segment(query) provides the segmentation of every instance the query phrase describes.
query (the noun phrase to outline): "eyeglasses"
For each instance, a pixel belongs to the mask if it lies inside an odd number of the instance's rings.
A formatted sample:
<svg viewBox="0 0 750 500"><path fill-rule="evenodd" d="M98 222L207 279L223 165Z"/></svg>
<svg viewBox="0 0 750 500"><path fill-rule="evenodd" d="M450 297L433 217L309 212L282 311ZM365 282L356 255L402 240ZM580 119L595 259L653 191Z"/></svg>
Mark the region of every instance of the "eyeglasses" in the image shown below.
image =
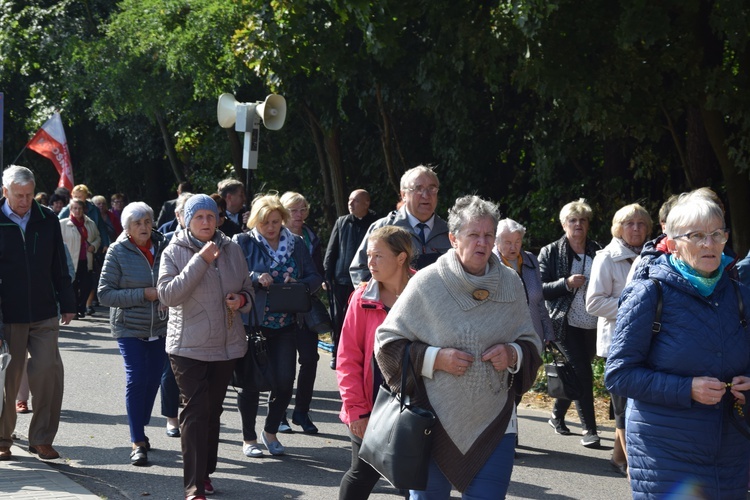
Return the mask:
<svg viewBox="0 0 750 500"><path fill-rule="evenodd" d="M297 209L289 209L289 212L292 214L298 213L302 214L307 213L309 212L309 208L307 207L303 208Z"/></svg>
<svg viewBox="0 0 750 500"><path fill-rule="evenodd" d="M439 187L435 186L430 186L426 187L420 186L414 186L416 187L405 188L404 191L415 193L419 195L435 195L439 191Z"/></svg>
<svg viewBox="0 0 750 500"><path fill-rule="evenodd" d="M725 244L728 240L728 228L721 228L709 233L701 231L695 231L676 236L672 239L685 238L691 243L698 245L710 238L709 244L712 242L718 244Z"/></svg>

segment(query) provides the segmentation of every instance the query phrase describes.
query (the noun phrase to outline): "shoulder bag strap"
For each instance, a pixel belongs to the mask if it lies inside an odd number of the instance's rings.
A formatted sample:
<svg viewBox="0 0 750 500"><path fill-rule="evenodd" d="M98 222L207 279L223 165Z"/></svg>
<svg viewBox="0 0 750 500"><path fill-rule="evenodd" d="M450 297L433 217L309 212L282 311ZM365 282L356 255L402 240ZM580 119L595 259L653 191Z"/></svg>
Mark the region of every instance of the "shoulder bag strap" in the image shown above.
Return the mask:
<svg viewBox="0 0 750 500"><path fill-rule="evenodd" d="M661 330L661 320L663 304L662 293L662 289L661 284L659 280L655 278L648 278L654 283L657 293L657 298L656 311L654 320L652 324L652 334L654 335L658 334Z"/></svg>

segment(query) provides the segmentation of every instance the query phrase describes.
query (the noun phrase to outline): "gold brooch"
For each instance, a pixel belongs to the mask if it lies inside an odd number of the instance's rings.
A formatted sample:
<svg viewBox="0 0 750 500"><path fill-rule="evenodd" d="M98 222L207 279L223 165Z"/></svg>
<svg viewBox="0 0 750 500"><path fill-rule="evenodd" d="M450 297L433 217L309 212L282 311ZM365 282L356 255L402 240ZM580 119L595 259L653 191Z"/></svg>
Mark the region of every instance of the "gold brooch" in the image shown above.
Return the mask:
<svg viewBox="0 0 750 500"><path fill-rule="evenodd" d="M489 296L489 291L484 289L476 289L472 294L473 298L478 301L482 301L488 298Z"/></svg>

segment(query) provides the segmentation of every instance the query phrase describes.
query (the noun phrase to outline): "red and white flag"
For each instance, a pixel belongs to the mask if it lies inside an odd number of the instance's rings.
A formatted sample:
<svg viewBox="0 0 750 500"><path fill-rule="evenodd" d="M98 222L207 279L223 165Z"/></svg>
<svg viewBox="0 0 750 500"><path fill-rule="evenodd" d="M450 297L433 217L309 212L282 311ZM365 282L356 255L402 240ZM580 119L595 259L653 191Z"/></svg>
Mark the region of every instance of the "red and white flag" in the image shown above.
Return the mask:
<svg viewBox="0 0 750 500"><path fill-rule="evenodd" d="M65 187L71 191L74 186L72 167L68 146L60 115L57 111L51 118L47 121L28 143L27 147L51 160L60 175L58 187Z"/></svg>

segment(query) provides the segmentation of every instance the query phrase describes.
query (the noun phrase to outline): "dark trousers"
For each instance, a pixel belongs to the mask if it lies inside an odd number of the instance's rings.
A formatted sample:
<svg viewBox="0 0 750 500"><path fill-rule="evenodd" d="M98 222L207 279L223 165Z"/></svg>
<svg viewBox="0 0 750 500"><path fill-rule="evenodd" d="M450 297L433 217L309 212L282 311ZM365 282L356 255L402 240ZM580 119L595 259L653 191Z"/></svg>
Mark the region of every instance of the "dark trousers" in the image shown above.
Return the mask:
<svg viewBox="0 0 750 500"><path fill-rule="evenodd" d="M273 368L273 376L277 386L276 390L270 393L268 403L268 410L264 428L265 432L269 434L276 434L280 423L292 396L296 366L296 347L295 343L296 325L276 330L267 328L260 328L267 340L267 351L269 359L269 363ZM240 390L238 394L238 403L242 424L243 439L248 442L257 440L255 425L259 404L260 393Z"/></svg>
<svg viewBox="0 0 750 500"><path fill-rule="evenodd" d="M335 358L337 353L337 349L348 304L349 299L355 288L350 284L344 284L334 283L333 286L332 292L334 304L333 331L333 357Z"/></svg>
<svg viewBox="0 0 750 500"><path fill-rule="evenodd" d="M295 412L305 413L309 412L313 395L319 357L318 350L318 334L305 326L302 327L296 331L295 340L296 350L298 354L299 372L295 397Z"/></svg>
<svg viewBox="0 0 750 500"><path fill-rule="evenodd" d="M155 399L159 388L162 370L166 359L165 341L163 337L153 341L139 338L130 337L117 339L119 348L123 357L126 375L126 388L125 397L130 433L131 443L145 442L145 428L149 423Z"/></svg>
<svg viewBox="0 0 750 500"><path fill-rule="evenodd" d="M351 464L349 469L342 478L340 485L339 496L339 500L366 500L369 496L381 476L374 468L359 458L358 454L362 443L361 439L349 432L352 444Z"/></svg>
<svg viewBox="0 0 750 500"><path fill-rule="evenodd" d="M180 425L185 497L192 495L204 495L204 480L216 471L220 426L220 417L223 411L223 401L237 360L206 362L170 354L169 356L177 384L186 404L180 415Z"/></svg>
<svg viewBox="0 0 750 500"><path fill-rule="evenodd" d="M180 395L170 361L166 359L162 372L160 381L161 401L161 415L170 418L175 418L178 416Z"/></svg>
<svg viewBox="0 0 750 500"><path fill-rule="evenodd" d="M93 286L92 281L93 281L92 272L88 270L87 264L87 260L79 260L76 271L73 286L75 295L77 312L82 313L86 313L86 303Z"/></svg>
<svg viewBox="0 0 750 500"><path fill-rule="evenodd" d="M591 363L596 354L596 329L579 329L568 325L564 341L557 341L556 344L569 360L583 388L583 396L575 402L577 411L584 431L597 431L594 408L593 387L593 372ZM571 404L570 400L556 399L552 412L554 418L563 420Z"/></svg>

